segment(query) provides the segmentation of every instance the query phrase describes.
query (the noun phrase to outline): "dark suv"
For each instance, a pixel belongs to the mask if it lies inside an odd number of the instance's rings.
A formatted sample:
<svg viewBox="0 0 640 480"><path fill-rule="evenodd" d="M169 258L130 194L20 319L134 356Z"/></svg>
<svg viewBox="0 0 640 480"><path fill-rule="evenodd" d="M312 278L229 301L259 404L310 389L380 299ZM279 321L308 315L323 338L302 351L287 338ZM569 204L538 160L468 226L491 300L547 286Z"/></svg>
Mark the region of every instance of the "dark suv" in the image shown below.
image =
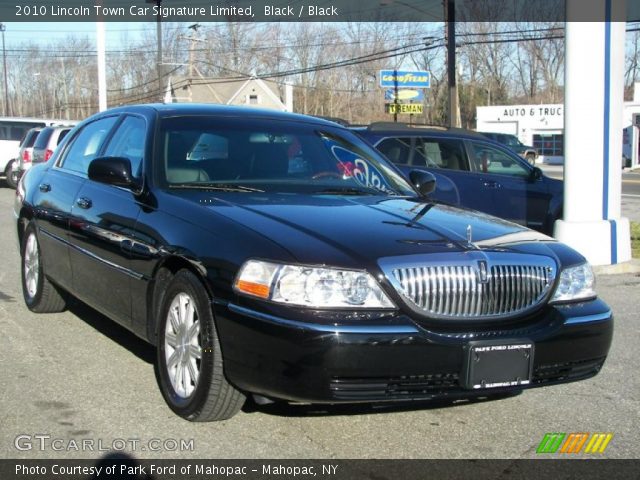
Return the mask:
<svg viewBox="0 0 640 480"><path fill-rule="evenodd" d="M429 171L436 177L436 188L431 198L452 204L474 209L524 225L550 235L552 234L554 221L562 216L563 194L563 182L544 176L539 168L532 166L510 150L478 133L469 130L438 127L412 126L394 123L375 123L365 127L351 127L354 131L374 145L405 173L417 168Z"/></svg>
<svg viewBox="0 0 640 480"><path fill-rule="evenodd" d="M534 147L523 144L518 138L518 137L512 134L497 133L491 132L478 132L486 137L505 146L519 155L533 165L538 157L538 152Z"/></svg>

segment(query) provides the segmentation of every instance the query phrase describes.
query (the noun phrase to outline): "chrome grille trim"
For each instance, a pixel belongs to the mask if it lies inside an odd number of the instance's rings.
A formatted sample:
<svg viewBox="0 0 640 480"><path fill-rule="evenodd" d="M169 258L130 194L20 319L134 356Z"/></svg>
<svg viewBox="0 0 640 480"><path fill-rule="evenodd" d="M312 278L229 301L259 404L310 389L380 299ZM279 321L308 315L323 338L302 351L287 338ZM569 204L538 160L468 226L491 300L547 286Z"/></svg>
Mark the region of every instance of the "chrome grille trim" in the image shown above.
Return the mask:
<svg viewBox="0 0 640 480"><path fill-rule="evenodd" d="M430 318L462 319L467 320L493 318L506 318L522 314L539 306L550 294L556 275L556 265L552 258L535 255L492 252L488 254L478 251L439 255L423 255L380 259L379 263L390 282L411 308ZM486 281L481 277L480 262L486 262Z"/></svg>

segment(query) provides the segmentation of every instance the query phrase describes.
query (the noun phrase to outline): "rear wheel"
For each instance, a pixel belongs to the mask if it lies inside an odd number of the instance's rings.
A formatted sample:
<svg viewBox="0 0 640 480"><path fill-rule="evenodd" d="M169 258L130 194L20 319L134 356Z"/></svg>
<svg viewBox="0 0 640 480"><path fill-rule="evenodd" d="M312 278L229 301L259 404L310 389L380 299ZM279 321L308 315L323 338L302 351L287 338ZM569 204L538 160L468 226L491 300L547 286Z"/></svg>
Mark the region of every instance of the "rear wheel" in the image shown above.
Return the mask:
<svg viewBox="0 0 640 480"><path fill-rule="evenodd" d="M16 160L11 160L7 165L5 169L6 183L10 188L15 189L17 185L18 179L18 166Z"/></svg>
<svg viewBox="0 0 640 480"><path fill-rule="evenodd" d="M27 227L23 236L23 240L21 249L22 255L22 287L24 300L28 308L32 311L38 313L49 313L60 312L64 310L66 305L65 299L63 295L49 280L46 276L45 269L42 260L40 246L37 237L35 225L31 223Z"/></svg>
<svg viewBox="0 0 640 480"><path fill-rule="evenodd" d="M160 310L161 317L157 353L156 369L159 385L163 396L171 409L177 414L190 421L212 421L228 419L237 413L245 402L245 396L229 384L224 375L223 360L208 293L198 278L188 270L180 270L168 285L162 296L163 304Z"/></svg>

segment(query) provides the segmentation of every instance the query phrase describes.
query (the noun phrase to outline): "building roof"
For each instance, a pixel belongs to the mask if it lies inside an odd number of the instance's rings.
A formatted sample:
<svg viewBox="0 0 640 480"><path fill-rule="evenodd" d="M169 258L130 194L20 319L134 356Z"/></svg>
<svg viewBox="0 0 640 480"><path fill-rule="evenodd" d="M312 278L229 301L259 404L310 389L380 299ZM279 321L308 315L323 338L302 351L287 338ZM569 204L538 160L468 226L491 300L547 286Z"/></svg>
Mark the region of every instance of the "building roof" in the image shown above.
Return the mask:
<svg viewBox="0 0 640 480"><path fill-rule="evenodd" d="M174 98L179 102L208 103L216 103L227 104L231 102L242 88L248 83L253 81L260 88L273 100L284 105L282 92L279 84L272 81L259 79L251 77L240 79L236 78L188 77L180 77L170 77L170 87Z"/></svg>

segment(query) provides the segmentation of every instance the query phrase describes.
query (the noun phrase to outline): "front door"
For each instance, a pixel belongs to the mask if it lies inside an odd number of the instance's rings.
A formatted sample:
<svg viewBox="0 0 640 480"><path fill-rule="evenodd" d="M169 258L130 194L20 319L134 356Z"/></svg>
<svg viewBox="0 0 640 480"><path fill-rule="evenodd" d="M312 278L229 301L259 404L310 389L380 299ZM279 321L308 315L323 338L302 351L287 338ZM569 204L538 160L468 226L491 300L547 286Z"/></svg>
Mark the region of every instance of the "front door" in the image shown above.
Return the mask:
<svg viewBox="0 0 640 480"><path fill-rule="evenodd" d="M479 141L469 141L469 156L475 173L486 192L492 196L492 209L488 212L498 217L539 230L543 229L548 214L551 196L544 182L532 178L532 169L518 156L487 143Z"/></svg>
<svg viewBox="0 0 640 480"><path fill-rule="evenodd" d="M140 280L140 276L131 269L130 248L135 238L134 227L140 211L140 207L133 192L127 189L101 183L88 179L78 193L72 209L72 220L69 233L71 243L77 247L71 251L71 261L75 291L79 291L84 299L111 317L127 326L131 324L132 282ZM101 149L100 157L127 157L131 163L133 175L140 175L139 167L142 162L144 147L145 123L143 119L135 116L125 116L117 126L106 147Z"/></svg>

